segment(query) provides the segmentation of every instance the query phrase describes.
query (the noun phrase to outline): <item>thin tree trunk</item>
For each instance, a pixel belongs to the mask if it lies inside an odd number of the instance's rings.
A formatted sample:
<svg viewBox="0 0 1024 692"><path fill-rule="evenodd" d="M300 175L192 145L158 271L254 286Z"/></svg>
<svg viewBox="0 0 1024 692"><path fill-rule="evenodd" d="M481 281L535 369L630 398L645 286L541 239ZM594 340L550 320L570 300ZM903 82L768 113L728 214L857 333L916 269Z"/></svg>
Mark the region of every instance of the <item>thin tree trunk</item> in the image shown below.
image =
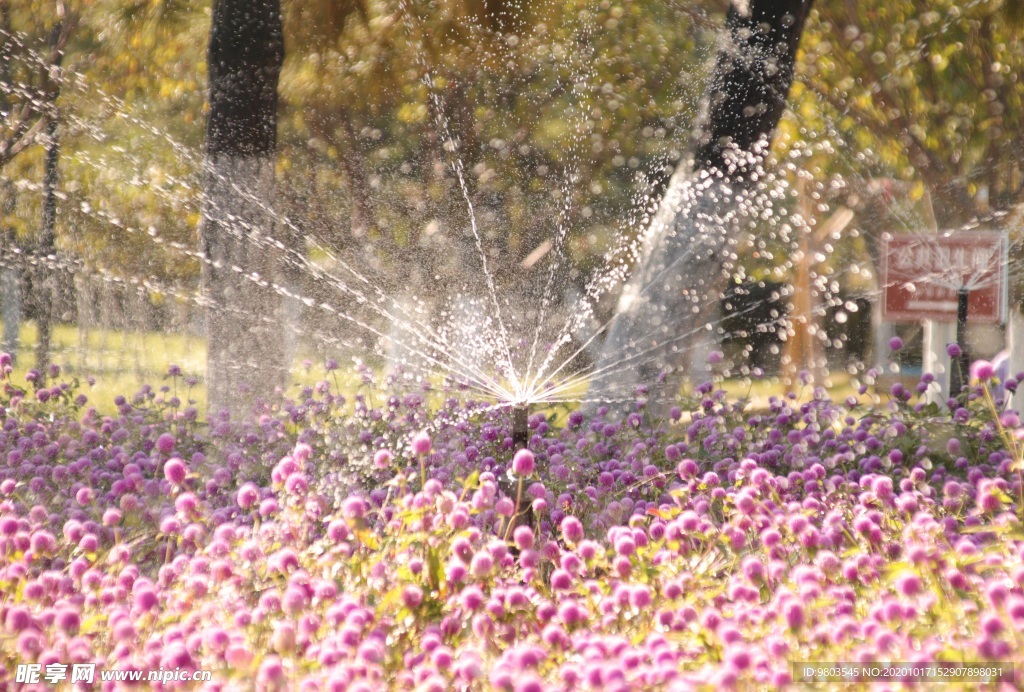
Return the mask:
<svg viewBox="0 0 1024 692"><path fill-rule="evenodd" d="M200 242L206 257L202 278L206 308L208 408L212 414L226 408L234 417L246 413L255 399L267 397L286 381L285 340L280 337L285 299L273 286L281 280L282 245L275 237L274 218L269 206L273 197L277 118L277 85L284 56L283 33L279 0L215 0L208 53L210 109L207 124Z"/></svg>
<svg viewBox="0 0 1024 692"><path fill-rule="evenodd" d="M0 318L3 322L2 344L0 344L0 352L6 352L16 359L19 348L19 331L22 318L22 307L21 272L15 258L11 257L4 260L4 265L0 267Z"/></svg>
<svg viewBox="0 0 1024 692"><path fill-rule="evenodd" d="M732 268L734 246L746 210L756 213L761 203L756 187L773 133L784 108L794 70L797 47L812 0L732 0L721 45L717 56L701 126L695 130L692 160L679 163L645 237L643 254L624 290L596 366L588 399L627 402L634 398L637 384L654 387L663 372L685 368L694 349L706 349L717 342L717 306ZM672 396L675 383L669 383L650 394L650 404Z"/></svg>
<svg viewBox="0 0 1024 692"><path fill-rule="evenodd" d="M19 348L19 333L22 317L21 255L15 252L17 240L13 229L4 226L1 230L4 254L0 259L0 319L4 323L0 351L8 353L16 360ZM11 76L12 40L9 0L0 0L0 111L10 112L10 93L14 90ZM15 199L13 185L6 181L0 190L2 197L0 212L5 218L13 211ZM6 218L0 220L0 224L6 224Z"/></svg>
<svg viewBox="0 0 1024 692"><path fill-rule="evenodd" d="M36 288L39 308L37 316L38 334L35 363L37 369L44 377L52 355L52 328L58 289L56 272L59 270L54 262L53 268L46 266L56 259L55 241L57 206L56 191L58 179L58 168L60 144L58 133L58 120L55 112L49 116L46 130L47 138L44 166L43 193L43 222L38 251L40 260L37 270L40 279Z"/></svg>
<svg viewBox="0 0 1024 692"><path fill-rule="evenodd" d="M3 331L0 352L6 352L16 360L20 344L19 333L23 315L22 270L22 255L17 251L17 241L14 230L8 227L1 227L0 234L3 244L0 248L0 319L3 323ZM13 211L15 201L13 185L5 183L0 190L3 200L0 204L0 214L7 216ZM6 219L0 219L0 224L4 223Z"/></svg>

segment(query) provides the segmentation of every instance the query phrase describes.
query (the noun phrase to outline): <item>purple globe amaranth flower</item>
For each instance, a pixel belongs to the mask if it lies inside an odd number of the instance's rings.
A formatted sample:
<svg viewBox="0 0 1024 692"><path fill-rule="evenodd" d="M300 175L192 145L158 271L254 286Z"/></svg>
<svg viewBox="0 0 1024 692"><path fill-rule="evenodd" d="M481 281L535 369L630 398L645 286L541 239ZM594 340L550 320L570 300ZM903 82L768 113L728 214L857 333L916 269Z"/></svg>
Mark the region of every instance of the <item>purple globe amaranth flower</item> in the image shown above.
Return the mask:
<svg viewBox="0 0 1024 692"><path fill-rule="evenodd" d="M176 441L174 437L168 433L163 433L158 438L156 442L156 447L158 451L164 454L170 454L175 449Z"/></svg>
<svg viewBox="0 0 1024 692"><path fill-rule="evenodd" d="M956 358L960 357L963 353L962 348L956 343L949 343L946 348L947 355L951 358Z"/></svg>
<svg viewBox="0 0 1024 692"><path fill-rule="evenodd" d="M897 336L890 339L889 344L889 349L894 352L899 351L904 348L904 341L899 337Z"/></svg>
<svg viewBox="0 0 1024 692"><path fill-rule="evenodd" d="M535 458L532 452L527 449L521 449L514 455L512 463L512 469L515 474L519 476L529 476L535 471Z"/></svg>

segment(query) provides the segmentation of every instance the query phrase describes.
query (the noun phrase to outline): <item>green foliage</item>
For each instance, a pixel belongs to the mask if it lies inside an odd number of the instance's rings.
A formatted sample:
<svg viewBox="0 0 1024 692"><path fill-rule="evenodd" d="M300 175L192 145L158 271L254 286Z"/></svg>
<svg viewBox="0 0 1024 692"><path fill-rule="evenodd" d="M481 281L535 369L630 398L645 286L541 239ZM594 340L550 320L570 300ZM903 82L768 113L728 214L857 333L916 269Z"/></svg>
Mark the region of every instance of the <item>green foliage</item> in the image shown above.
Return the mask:
<svg viewBox="0 0 1024 692"><path fill-rule="evenodd" d="M571 229L568 248L577 277L598 264L618 231L635 232L687 144L724 14L717 4L699 1L683 7L652 0L525 2L470 0L429 4L397 0L285 0L286 64L282 77L278 193L272 205L319 262L324 248L357 255L407 285L428 282L457 283L475 261L464 200L450 165L461 160L483 234L505 284L521 280L522 261L553 238L558 225ZM893 179L903 185L883 224L926 225L930 197L939 225L957 225L975 214L1010 210L1019 202L1024 179L1017 152L1024 149L1022 117L1020 3L1000 0L973 3L869 2L819 4L807 27L788 113L775 146L779 159L810 173L823 216L838 203L857 209L856 228L873 233L864 200L877 198L877 179ZM67 5L80 21L68 44L60 106L63 142L58 246L103 276L128 280L148 277L153 295L194 294L200 266L195 254L200 201L209 3L193 0L98 0ZM2 168L7 203L2 224L30 247L39 227L42 147L37 142ZM39 81L30 69L56 19L52 0L10 3L12 30L25 38L12 83ZM738 249L748 275L784 280L792 243L786 231L755 227L750 243ZM829 239L818 287L829 294L835 269L872 251L872 240L847 232ZM856 276L846 275L844 285L861 288Z"/></svg>

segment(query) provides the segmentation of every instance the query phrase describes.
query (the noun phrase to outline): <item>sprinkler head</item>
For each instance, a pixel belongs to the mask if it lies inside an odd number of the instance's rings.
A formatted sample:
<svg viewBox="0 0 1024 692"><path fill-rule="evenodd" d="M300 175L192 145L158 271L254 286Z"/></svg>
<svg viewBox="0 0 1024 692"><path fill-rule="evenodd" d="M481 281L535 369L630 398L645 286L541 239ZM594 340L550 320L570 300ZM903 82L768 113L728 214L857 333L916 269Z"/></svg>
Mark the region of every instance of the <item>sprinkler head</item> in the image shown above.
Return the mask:
<svg viewBox="0 0 1024 692"><path fill-rule="evenodd" d="M516 450L523 449L528 446L529 434L528 423L529 411L527 405L513 407L512 412L513 419L512 424L512 431L513 445Z"/></svg>

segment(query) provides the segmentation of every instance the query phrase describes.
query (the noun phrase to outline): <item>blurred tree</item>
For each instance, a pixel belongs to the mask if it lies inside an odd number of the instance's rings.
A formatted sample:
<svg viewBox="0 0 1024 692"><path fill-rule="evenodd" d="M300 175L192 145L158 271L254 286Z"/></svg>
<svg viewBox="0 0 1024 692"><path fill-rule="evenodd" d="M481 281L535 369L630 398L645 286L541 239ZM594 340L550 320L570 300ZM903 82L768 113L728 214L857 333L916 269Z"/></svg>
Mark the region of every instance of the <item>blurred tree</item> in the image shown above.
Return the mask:
<svg viewBox="0 0 1024 692"><path fill-rule="evenodd" d="M1010 229L1017 254L1022 246L1020 215L1024 183L1019 151L1024 142L1024 98L1019 84L1024 62L1019 3L1011 0L982 0L965 4L953 1L884 3L872 1L823 3L811 14L803 43L804 54L792 93L793 111L783 128L791 151L813 144L820 152L809 165L816 179L815 197L824 204L849 206L857 211L855 226L843 237L846 281L871 279L863 289L873 294L874 362L886 359L888 335L880 312L880 251L883 233L959 229L976 220L983 226ZM1011 270L1011 295L1015 304L1024 293L1024 275Z"/></svg>
<svg viewBox="0 0 1024 692"><path fill-rule="evenodd" d="M0 171L19 154L39 141L45 148L43 184L44 199L41 230L38 235L35 255L51 260L37 265L33 282L38 288L35 299L40 338L36 353L36 365L43 373L49 361L49 338L55 287L53 269L56 210L56 187L59 146L58 136L59 114L57 104L63 80L61 68L69 40L78 25L78 6L62 0L44 4L42 8L26 7L12 8L9 0L0 0L0 118ZM3 347L16 354L22 310L22 256L14 228L7 223L9 213L15 206L17 193L9 177L5 175L2 182L4 217L0 231L3 235L3 254L0 258L0 289L4 330ZM46 12L40 16L34 13L41 10Z"/></svg>
<svg viewBox="0 0 1024 692"><path fill-rule="evenodd" d="M977 217L1008 210L1024 201L1024 173L1018 153L1024 145L1024 93L1018 85L1024 65L1024 42L1016 12L1021 4L1008 0L983 0L966 4L949 0L926 3L916 0L890 4L871 0L864 2L838 2L820 6L810 24L801 86L795 94L798 103L811 101L835 126L835 132L897 179L921 183L930 191L939 228L956 228Z"/></svg>
<svg viewBox="0 0 1024 692"><path fill-rule="evenodd" d="M594 399L631 401L636 384L655 382L666 368L689 365L688 360L701 360L695 347L705 340L705 326L710 330L721 318L708 308L718 303L734 270L740 220L756 218L772 203L765 199L765 164L774 130L783 112L795 68L797 48L810 6L810 0L765 1L731 2L705 105L705 112L693 135L692 159L677 168L650 227L642 255L625 288L595 371Z"/></svg>
<svg viewBox="0 0 1024 692"><path fill-rule="evenodd" d="M241 394L244 386L256 397L268 395L284 382L287 365L279 328L285 303L274 285L282 281L280 242L276 240L272 200L277 130L278 81L284 57L283 32L279 0L215 0L208 47L209 100L205 146L202 219L200 227L201 249L208 261L203 264L204 298L210 302L206 314L207 349L207 395L211 413L226 408L236 415L244 411L248 397Z"/></svg>
<svg viewBox="0 0 1024 692"><path fill-rule="evenodd" d="M64 0L58 0L56 4L57 21L50 31L49 50L50 69L47 74L49 110L45 115L46 129L43 186L43 204L42 227L38 244L38 256L56 264L56 234L58 169L60 153L59 129L60 125L60 113L57 104L63 81L61 71L68 39L78 22L78 15L70 15L70 9ZM34 285L40 307L37 316L38 333L35 365L44 378L50 364L52 323L55 316L55 307L58 301L57 272L47 262L42 264L42 277Z"/></svg>

